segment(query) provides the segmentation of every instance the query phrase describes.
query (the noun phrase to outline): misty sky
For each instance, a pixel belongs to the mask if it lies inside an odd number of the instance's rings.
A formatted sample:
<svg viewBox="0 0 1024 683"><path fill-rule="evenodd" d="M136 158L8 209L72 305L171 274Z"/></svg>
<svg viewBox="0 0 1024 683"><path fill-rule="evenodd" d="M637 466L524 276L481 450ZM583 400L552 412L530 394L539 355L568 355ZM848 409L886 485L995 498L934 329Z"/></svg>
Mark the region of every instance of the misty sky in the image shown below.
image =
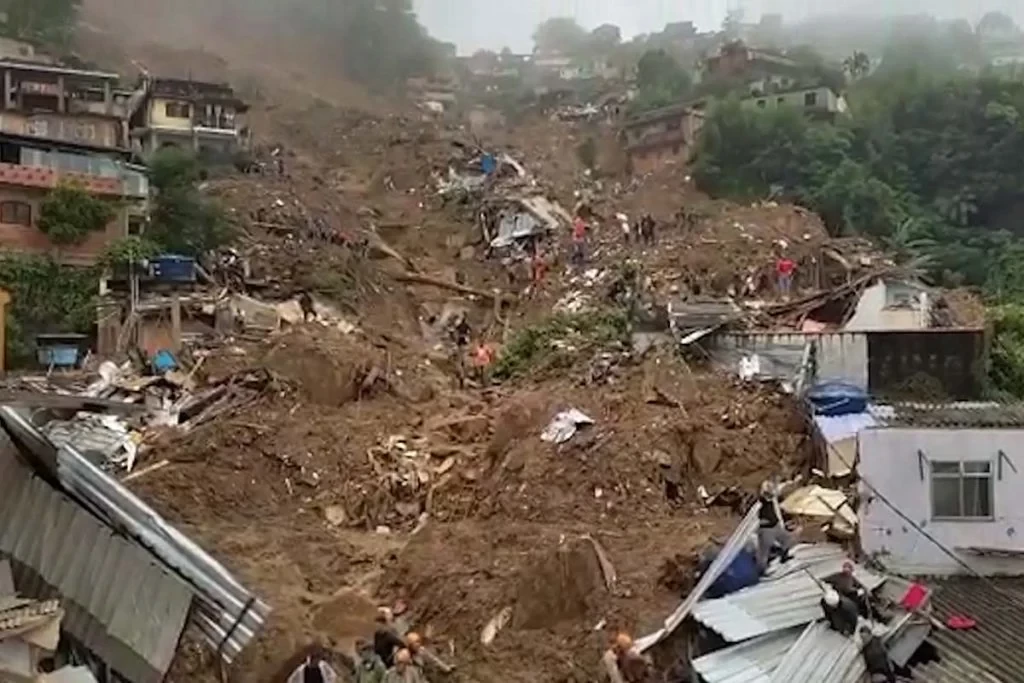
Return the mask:
<svg viewBox="0 0 1024 683"><path fill-rule="evenodd" d="M782 12L788 20L797 20L828 7L829 12L850 12L883 14L929 13L942 18L964 17L974 22L987 10L993 9L1007 12L1020 23L1024 23L1024 0L663 0L413 0L422 21L436 38L457 43L460 53L468 54L480 48L497 49L507 46L518 52L528 52L532 47L531 36L536 25L546 18L554 16L573 16L586 27L591 29L603 23L612 23L621 27L625 37L659 30L670 21L693 20L700 30L713 30L720 27L728 8L742 4L749 20L756 20L762 12Z"/></svg>

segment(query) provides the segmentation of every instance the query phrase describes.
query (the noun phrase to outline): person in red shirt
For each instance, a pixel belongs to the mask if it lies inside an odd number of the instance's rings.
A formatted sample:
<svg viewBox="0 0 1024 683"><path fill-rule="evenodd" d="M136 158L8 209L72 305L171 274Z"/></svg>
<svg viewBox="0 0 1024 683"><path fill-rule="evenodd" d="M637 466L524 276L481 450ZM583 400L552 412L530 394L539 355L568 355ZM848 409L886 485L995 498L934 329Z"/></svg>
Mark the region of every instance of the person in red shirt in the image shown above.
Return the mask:
<svg viewBox="0 0 1024 683"><path fill-rule="evenodd" d="M573 264L578 266L583 264L586 258L585 249L585 245L587 233L587 226L582 217L577 215L574 221L572 231L572 253L571 260Z"/></svg>
<svg viewBox="0 0 1024 683"><path fill-rule="evenodd" d="M540 247L536 247L531 258L531 296L539 290L546 275L547 269L547 264L543 253Z"/></svg>
<svg viewBox="0 0 1024 683"><path fill-rule="evenodd" d="M794 261L785 256L781 256L777 261L776 268L779 292L784 297L788 297L791 290L793 277L796 266Z"/></svg>

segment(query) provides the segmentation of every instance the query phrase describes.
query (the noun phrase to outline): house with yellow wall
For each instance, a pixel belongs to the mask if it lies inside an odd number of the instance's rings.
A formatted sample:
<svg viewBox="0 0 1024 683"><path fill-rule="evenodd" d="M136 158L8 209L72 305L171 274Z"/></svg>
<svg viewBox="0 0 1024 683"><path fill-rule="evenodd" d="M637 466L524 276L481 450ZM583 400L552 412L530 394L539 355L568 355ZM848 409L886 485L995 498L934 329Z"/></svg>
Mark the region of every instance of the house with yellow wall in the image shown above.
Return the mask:
<svg viewBox="0 0 1024 683"><path fill-rule="evenodd" d="M239 99L230 85L179 79L146 77L142 81L142 89L145 93L143 101L131 118L131 134L133 146L144 155L165 147L175 147L191 150L204 155L227 156L246 146L248 141L248 129L243 119L248 106Z"/></svg>

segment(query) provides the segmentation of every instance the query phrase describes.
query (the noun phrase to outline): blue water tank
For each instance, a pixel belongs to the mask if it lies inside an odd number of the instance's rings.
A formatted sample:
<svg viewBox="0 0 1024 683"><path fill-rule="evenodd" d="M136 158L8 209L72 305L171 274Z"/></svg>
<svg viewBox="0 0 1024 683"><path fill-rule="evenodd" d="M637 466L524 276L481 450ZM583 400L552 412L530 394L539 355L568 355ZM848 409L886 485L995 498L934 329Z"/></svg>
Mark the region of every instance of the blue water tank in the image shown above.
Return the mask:
<svg viewBox="0 0 1024 683"><path fill-rule="evenodd" d="M855 385L844 382L833 381L820 383L814 386L808 393L808 399L814 408L814 414L825 416L838 416L865 412L868 404L868 396L865 390Z"/></svg>
<svg viewBox="0 0 1024 683"><path fill-rule="evenodd" d="M151 268L153 277L159 282L188 283L196 282L196 262L194 258L171 254L159 255L151 260Z"/></svg>

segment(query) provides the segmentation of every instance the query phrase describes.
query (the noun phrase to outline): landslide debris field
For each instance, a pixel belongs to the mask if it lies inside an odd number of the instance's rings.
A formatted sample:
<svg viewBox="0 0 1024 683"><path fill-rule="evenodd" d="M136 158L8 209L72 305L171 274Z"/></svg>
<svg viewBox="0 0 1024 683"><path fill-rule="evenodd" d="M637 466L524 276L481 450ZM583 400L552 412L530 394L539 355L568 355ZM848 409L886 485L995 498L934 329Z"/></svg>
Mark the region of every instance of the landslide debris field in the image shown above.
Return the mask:
<svg viewBox="0 0 1024 683"><path fill-rule="evenodd" d="M272 379L259 394L188 432L154 440L139 465L166 459L170 464L130 482L136 492L233 570L275 608L269 627L236 665L240 680L270 680L292 654L315 638L345 650L372 632L376 605L405 600L415 629L427 633L435 649L458 665L454 680L589 680L608 633L621 627L641 634L657 627L680 599L679 587L667 579L679 557L690 558L712 538L724 539L736 522L733 510L702 506L696 488L714 493L733 485L752 492L763 478L794 469L806 448L803 424L790 399L771 387L746 384L695 359L684 363L666 336L641 354L634 349L624 314L606 293L629 259L645 273L644 297L661 302L679 293L688 273L700 272L713 289L738 267L771 268L771 242L784 236L806 248L826 238L817 219L791 207L739 207L710 202L690 190L652 192L651 185L685 182L673 174L617 190L589 187L596 214L635 213L648 206L663 223L657 249L625 248L614 220L597 220L590 263L582 272L568 267L568 231L552 236L551 268L542 290L527 296L520 283L510 286L499 258L487 259L468 205L439 200L430 172L451 162L458 130L398 117L381 119L338 112L327 162L313 162L315 150L295 149L285 176L232 177L210 181L207 191L220 197L245 231L238 251L249 259L261 299L285 299L308 287L333 313L261 338L239 338L212 348L199 373L208 382L248 369L266 370ZM449 342L439 323L452 310L466 310L474 336L524 356L513 377L489 387L458 386ZM554 199L572 208L574 188L587 181L576 168L549 174L545 159L572 160L572 127L543 121L532 128L528 149L494 143L521 161ZM541 441L541 433L558 411L576 408L595 421L561 445ZM497 309L492 299L396 279L409 271L487 293L499 288L518 299ZM213 677L208 660L182 655L173 670L174 681ZM512 617L489 646L481 645L481 630L506 606ZM321 222L370 248L352 247L309 226ZM686 205L701 214L694 226L676 225L672 216ZM614 582L602 572L592 541L596 542L614 570ZM667 496L666 480L681 482L678 497Z"/></svg>
<svg viewBox="0 0 1024 683"><path fill-rule="evenodd" d="M474 137L462 127L395 110L371 113L307 99L277 101L267 86L252 111L261 150L279 150L285 173L211 176L203 191L222 200L241 232L235 254L250 266L245 277L216 272L223 285L265 302L285 302L304 290L313 291L320 314L315 321L293 319L274 332L222 339L208 349L194 381L223 386L235 397L192 428L146 438L137 467L168 461L128 482L133 491L224 563L275 609L267 627L231 670L235 681L275 681L296 653L315 639L343 652L372 632L376 606L405 601L412 625L456 668L456 681L591 681L609 634L623 628L639 635L656 629L690 586L679 584L680 568L713 539L725 540L737 521L735 509L703 506L699 486L712 495L734 486L751 493L763 479L801 469L809 446L802 417L790 398L772 384L744 383L696 353L683 357L668 332L666 309L671 301L731 296L759 302L738 314L739 324L797 327L829 301L814 295L890 266L866 244L829 240L819 218L793 206L728 204L702 197L681 167L641 177L583 172L575 150L587 136L600 140L600 167L616 168L614 130L602 124L555 122L542 115ZM545 239L548 273L540 289L528 288L528 271L488 251L478 219L486 202L536 196L593 215L587 265L570 268L568 222ZM459 382L446 324L465 311L474 340L495 344L499 358L491 386ZM482 189L463 187L447 175L463 176L482 152L508 155L519 164ZM770 281L782 243L799 266L793 303L775 302ZM657 246L624 245L616 214L637 218L646 210L658 220ZM186 646L171 671L173 681L217 680L212 658ZM555 414L575 408L593 420L560 445L540 439ZM505 609L508 619L489 645L480 642L485 626ZM177 55L148 46L138 56L173 64ZM231 389L246 372L263 378L251 388Z"/></svg>

